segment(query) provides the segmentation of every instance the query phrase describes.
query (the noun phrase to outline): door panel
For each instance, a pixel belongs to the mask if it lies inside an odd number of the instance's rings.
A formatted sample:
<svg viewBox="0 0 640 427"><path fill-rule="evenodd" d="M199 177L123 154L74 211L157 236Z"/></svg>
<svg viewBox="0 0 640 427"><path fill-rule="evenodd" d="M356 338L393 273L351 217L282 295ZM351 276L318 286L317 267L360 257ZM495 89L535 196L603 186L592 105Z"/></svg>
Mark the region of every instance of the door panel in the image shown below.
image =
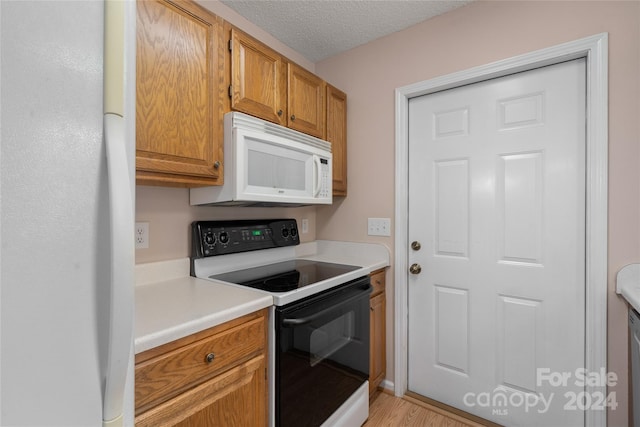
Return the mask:
<svg viewBox="0 0 640 427"><path fill-rule="evenodd" d="M422 250L409 252L409 264L421 264L422 273L408 275L409 307L409 390L505 425L580 425L585 421L582 411L565 411L566 393L578 393L584 389L575 384L575 369L584 367L585 293L585 60L577 60L410 99L409 108L409 241L422 241ZM573 375L565 386L556 387L538 378L537 368Z"/></svg>

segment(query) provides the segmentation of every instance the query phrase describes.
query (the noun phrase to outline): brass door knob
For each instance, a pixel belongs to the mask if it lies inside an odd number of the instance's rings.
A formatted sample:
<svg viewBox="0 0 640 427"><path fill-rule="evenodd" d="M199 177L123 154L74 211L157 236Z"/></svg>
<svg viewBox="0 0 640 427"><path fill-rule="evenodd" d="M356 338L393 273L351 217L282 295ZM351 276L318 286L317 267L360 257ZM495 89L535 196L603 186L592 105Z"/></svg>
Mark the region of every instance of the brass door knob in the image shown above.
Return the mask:
<svg viewBox="0 0 640 427"><path fill-rule="evenodd" d="M421 245L420 242L416 241L413 241L411 244L411 248L415 251L417 251L421 249Z"/></svg>
<svg viewBox="0 0 640 427"><path fill-rule="evenodd" d="M421 267L419 264L415 263L410 266L409 271L412 274L416 275L421 273Z"/></svg>

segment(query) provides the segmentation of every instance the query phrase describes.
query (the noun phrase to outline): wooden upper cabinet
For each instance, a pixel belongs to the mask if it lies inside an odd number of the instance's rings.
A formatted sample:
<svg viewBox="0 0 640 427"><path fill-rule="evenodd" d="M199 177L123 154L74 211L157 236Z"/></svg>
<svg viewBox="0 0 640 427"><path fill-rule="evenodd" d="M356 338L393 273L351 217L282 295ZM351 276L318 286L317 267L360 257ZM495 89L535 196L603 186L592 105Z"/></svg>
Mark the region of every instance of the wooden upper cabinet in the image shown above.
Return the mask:
<svg viewBox="0 0 640 427"><path fill-rule="evenodd" d="M221 184L223 156L221 110L219 89L224 57L221 49L222 29L222 20L194 3L178 0L145 0L137 2L137 66L136 155L137 183L188 186Z"/></svg>
<svg viewBox="0 0 640 427"><path fill-rule="evenodd" d="M325 87L326 83L319 77L300 67L292 63L288 63L288 127L320 138L324 139L325 117Z"/></svg>
<svg viewBox="0 0 640 427"><path fill-rule="evenodd" d="M286 84L286 65L281 55L255 39L236 29L231 27L231 86L230 90L232 110L239 111L282 125L287 125Z"/></svg>
<svg viewBox="0 0 640 427"><path fill-rule="evenodd" d="M228 44L230 52L224 65L224 78L229 92L220 99L223 111L239 111L328 141L332 144L333 164L333 196L347 196L347 138L346 131L347 97L345 93L330 85L319 77L289 60L254 38L225 22L224 33L229 35Z"/></svg>
<svg viewBox="0 0 640 427"><path fill-rule="evenodd" d="M326 134L325 132L326 140L332 144L333 174L333 196L347 196L347 127L346 123L347 115L347 97L345 93L328 84L326 86Z"/></svg>

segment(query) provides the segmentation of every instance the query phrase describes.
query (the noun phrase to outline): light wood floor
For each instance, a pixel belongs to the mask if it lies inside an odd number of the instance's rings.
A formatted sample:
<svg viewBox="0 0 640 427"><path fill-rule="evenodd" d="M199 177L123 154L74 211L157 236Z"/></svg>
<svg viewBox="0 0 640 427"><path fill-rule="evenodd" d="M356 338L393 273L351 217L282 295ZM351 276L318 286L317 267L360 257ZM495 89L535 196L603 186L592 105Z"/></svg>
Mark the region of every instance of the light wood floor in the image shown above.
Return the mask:
<svg viewBox="0 0 640 427"><path fill-rule="evenodd" d="M483 425L447 411L412 398L411 397L399 398L383 392L381 392L370 402L369 419L362 427L426 427L430 426L437 427L482 427Z"/></svg>

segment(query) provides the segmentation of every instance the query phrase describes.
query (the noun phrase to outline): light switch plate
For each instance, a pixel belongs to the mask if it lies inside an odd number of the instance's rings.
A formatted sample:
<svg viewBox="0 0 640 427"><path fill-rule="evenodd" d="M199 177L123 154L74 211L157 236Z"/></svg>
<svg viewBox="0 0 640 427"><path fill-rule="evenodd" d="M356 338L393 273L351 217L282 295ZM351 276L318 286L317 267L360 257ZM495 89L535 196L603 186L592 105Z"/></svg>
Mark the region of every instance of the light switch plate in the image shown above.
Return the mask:
<svg viewBox="0 0 640 427"><path fill-rule="evenodd" d="M390 218L368 218L368 235L377 236L391 236L390 222Z"/></svg>

